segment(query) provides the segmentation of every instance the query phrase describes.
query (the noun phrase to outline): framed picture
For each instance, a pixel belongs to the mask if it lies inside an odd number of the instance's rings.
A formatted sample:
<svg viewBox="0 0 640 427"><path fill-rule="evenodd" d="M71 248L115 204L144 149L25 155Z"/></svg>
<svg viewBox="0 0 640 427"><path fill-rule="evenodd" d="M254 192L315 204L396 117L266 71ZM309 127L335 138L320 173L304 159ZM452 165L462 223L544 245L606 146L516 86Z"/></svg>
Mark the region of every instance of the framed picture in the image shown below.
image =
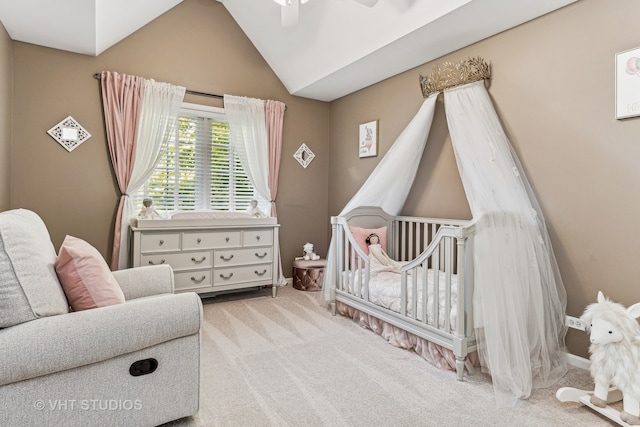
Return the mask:
<svg viewBox="0 0 640 427"><path fill-rule="evenodd" d="M615 56L616 105L616 119L622 119L631 117L640 116L640 47L618 53Z"/></svg>
<svg viewBox="0 0 640 427"><path fill-rule="evenodd" d="M377 120L364 123L359 126L359 146L358 144L360 158L371 157L377 156L378 132Z"/></svg>

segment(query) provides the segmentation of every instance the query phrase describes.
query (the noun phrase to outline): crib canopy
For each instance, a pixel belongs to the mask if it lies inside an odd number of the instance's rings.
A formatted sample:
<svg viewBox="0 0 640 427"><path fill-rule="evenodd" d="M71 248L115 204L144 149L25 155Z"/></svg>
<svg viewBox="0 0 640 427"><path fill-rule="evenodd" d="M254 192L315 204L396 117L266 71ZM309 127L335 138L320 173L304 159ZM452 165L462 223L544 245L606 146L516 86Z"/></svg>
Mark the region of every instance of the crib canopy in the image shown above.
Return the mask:
<svg viewBox="0 0 640 427"><path fill-rule="evenodd" d="M484 83L489 76L489 66L479 57L456 64L445 64L436 67L430 76L420 78L425 100L417 113L360 189L343 209L341 215L359 206L377 206L394 215L398 215L405 202L417 171L431 126L438 92L443 91L446 116L458 168L476 227L473 243L474 278L475 288L473 297L474 319L479 354L484 369L491 374L498 406L511 406L530 395L532 387L550 385L565 374L564 350L566 294L555 258L542 212L521 165L501 125Z"/></svg>

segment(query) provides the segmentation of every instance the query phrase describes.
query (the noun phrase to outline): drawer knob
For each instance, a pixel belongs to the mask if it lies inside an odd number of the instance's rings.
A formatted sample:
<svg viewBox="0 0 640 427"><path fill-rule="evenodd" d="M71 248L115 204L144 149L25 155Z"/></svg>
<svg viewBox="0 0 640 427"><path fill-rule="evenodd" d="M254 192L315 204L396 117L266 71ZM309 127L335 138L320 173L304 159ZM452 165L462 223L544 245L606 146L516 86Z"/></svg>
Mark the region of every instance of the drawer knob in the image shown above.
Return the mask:
<svg viewBox="0 0 640 427"><path fill-rule="evenodd" d="M196 278L192 276L191 279L194 283L198 283L198 284L203 282L206 278L206 276L202 276L200 279L196 279Z"/></svg>
<svg viewBox="0 0 640 427"><path fill-rule="evenodd" d="M254 272L256 275L261 276L265 274L266 274L267 270L266 269L261 272L256 271L258 270L254 271Z"/></svg>
<svg viewBox="0 0 640 427"><path fill-rule="evenodd" d="M228 237L225 238L226 242L229 242L230 238Z"/></svg>
<svg viewBox="0 0 640 427"><path fill-rule="evenodd" d="M196 258L194 257L191 258L192 262L199 264L205 261L206 260L206 256L203 256L202 259L198 260L194 259Z"/></svg>
<svg viewBox="0 0 640 427"><path fill-rule="evenodd" d="M164 240L161 239L159 242L159 244L161 247L164 243Z"/></svg>
<svg viewBox="0 0 640 427"><path fill-rule="evenodd" d="M257 235L256 238L258 241L260 240L261 236L259 235Z"/></svg>
<svg viewBox="0 0 640 427"><path fill-rule="evenodd" d="M227 275L226 277L225 275L221 273L220 276L223 279L230 279L233 275L233 273L229 273L228 277Z"/></svg>
<svg viewBox="0 0 640 427"><path fill-rule="evenodd" d="M220 255L220 259L222 259L224 261L228 261L232 259L233 259L234 255L232 254L227 258L225 258L224 255Z"/></svg>
<svg viewBox="0 0 640 427"><path fill-rule="evenodd" d="M165 263L166 262L165 259L161 259L159 263L156 264L153 260L149 260L148 263L151 265L161 265Z"/></svg>
<svg viewBox="0 0 640 427"><path fill-rule="evenodd" d="M202 241L202 239L200 238L197 239L197 244L200 244Z"/></svg>
<svg viewBox="0 0 640 427"><path fill-rule="evenodd" d="M257 253L254 254L255 256L259 258L263 258L267 256L268 253L266 251L265 253L261 255Z"/></svg>

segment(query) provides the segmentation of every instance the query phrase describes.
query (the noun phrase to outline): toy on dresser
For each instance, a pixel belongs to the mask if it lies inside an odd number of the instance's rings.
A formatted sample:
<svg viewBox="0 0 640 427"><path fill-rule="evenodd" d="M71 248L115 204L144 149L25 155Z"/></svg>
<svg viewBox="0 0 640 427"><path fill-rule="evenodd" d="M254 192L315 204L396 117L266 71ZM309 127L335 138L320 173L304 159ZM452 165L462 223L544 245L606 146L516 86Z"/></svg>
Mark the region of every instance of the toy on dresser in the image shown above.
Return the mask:
<svg viewBox="0 0 640 427"><path fill-rule="evenodd" d="M261 218L266 218L267 216L260 210L258 206L258 202L256 199L252 199L250 203L250 207L247 209L247 213L249 213L252 217Z"/></svg>
<svg viewBox="0 0 640 427"><path fill-rule="evenodd" d="M163 217L158 213L153 205L153 200L150 198L145 198L143 201L143 206L138 215L139 219L149 220L156 219L163 219Z"/></svg>
<svg viewBox="0 0 640 427"><path fill-rule="evenodd" d="M595 384L593 393L570 388L559 389L556 395L560 401L579 401L622 425L640 425L640 326L636 320L640 315L640 302L627 308L606 298L600 291L596 303L590 304L586 309L581 319L590 335L590 372ZM619 412L607 405L620 400L623 402L623 410ZM578 399L569 398L570 394ZM584 394L578 397L579 392Z"/></svg>

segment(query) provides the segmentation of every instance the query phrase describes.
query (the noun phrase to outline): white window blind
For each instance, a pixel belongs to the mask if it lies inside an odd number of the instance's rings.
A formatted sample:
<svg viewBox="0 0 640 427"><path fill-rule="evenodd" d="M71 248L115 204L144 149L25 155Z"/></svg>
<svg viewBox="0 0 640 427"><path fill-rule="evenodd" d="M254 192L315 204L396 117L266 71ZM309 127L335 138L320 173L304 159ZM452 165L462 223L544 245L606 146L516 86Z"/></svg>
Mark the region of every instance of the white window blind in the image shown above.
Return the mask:
<svg viewBox="0 0 640 427"><path fill-rule="evenodd" d="M155 208L160 211L208 209L230 211L242 211L248 208L252 199L257 198L253 187L242 167L230 142L228 125L223 109L184 103L181 111L176 132L170 140L166 151L145 185L136 193L136 205L140 206L144 197L153 199Z"/></svg>

